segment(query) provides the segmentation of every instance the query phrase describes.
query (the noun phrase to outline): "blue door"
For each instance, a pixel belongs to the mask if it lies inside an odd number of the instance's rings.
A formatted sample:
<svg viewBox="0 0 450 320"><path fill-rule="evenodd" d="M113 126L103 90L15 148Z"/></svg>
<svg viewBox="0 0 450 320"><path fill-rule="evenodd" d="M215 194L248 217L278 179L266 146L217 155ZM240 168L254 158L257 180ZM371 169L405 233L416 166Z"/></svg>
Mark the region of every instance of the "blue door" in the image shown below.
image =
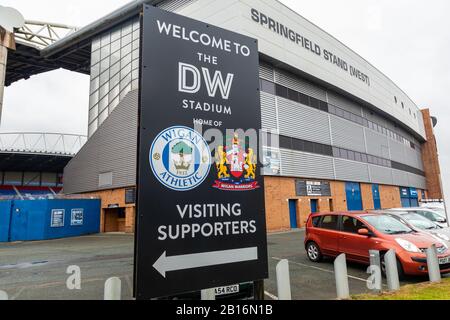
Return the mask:
<svg viewBox="0 0 450 320"><path fill-rule="evenodd" d="M318 200L316 199L311 199L310 201L310 205L311 213L317 213L318 211Z"/></svg>
<svg viewBox="0 0 450 320"><path fill-rule="evenodd" d="M12 207L11 213L10 232L10 241L24 241L28 240L28 210L17 205L16 201L14 201Z"/></svg>
<svg viewBox="0 0 450 320"><path fill-rule="evenodd" d="M347 207L348 211L359 211L363 209L360 185L359 183L346 182L346 191Z"/></svg>
<svg viewBox="0 0 450 320"><path fill-rule="evenodd" d="M379 185L375 184L373 184L372 187L373 200L374 204L374 209L377 210L381 209L381 203L379 189Z"/></svg>
<svg viewBox="0 0 450 320"><path fill-rule="evenodd" d="M290 222L290 226L292 229L296 229L298 228L297 221L297 200L289 200L289 206Z"/></svg>

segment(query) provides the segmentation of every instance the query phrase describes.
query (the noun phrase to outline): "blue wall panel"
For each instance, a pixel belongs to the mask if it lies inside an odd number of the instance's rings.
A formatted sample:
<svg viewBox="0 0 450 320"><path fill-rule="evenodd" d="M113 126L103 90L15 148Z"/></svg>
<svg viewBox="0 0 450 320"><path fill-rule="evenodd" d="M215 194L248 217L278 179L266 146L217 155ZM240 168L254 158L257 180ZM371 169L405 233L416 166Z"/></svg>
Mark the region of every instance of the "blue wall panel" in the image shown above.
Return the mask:
<svg viewBox="0 0 450 320"><path fill-rule="evenodd" d="M14 200L12 204L11 217L10 241L16 241L43 240L78 236L87 234L98 233L100 229L100 200L87 200Z"/></svg>
<svg viewBox="0 0 450 320"><path fill-rule="evenodd" d="M0 201L0 242L5 242L9 241L9 229L10 223L11 209L12 201L6 200L8 201Z"/></svg>

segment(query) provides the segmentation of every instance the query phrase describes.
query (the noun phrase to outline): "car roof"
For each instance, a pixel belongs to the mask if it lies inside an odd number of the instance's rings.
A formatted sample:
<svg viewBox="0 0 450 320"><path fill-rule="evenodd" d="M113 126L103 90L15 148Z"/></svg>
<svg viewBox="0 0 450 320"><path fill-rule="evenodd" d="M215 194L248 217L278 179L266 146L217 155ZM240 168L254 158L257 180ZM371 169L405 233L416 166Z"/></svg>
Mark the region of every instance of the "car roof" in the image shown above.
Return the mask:
<svg viewBox="0 0 450 320"><path fill-rule="evenodd" d="M334 215L338 215L357 216L363 216L372 215L376 214L376 212L362 211L338 211L336 212L325 212L314 214L312 215L315 216Z"/></svg>

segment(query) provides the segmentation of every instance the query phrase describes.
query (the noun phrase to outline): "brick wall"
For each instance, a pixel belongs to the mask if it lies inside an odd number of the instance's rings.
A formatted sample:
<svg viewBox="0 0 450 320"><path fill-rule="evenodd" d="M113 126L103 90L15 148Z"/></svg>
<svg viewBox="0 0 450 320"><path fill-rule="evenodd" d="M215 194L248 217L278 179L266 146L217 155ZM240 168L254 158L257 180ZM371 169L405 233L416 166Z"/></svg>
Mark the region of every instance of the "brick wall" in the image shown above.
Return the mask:
<svg viewBox="0 0 450 320"><path fill-rule="evenodd" d="M300 197L296 195L295 188L295 184L296 178L280 177L265 177L265 200L267 228L268 232L285 231L290 229L290 219L288 199L297 200L297 225L301 228L305 226L306 220L310 212L310 199L318 199L318 206L319 212L342 211L347 211L346 195L345 188L345 182L337 181L330 181L332 197ZM393 186L379 185L381 200L381 204L382 208L392 208L401 206L399 187ZM374 209L372 191L372 184L361 184L362 201L364 210ZM330 208L330 199L332 202L332 208Z"/></svg>
<svg viewBox="0 0 450 320"><path fill-rule="evenodd" d="M105 214L109 206L112 205L125 209L125 220L118 221L119 225L119 229L128 233L133 233L135 225L135 204L125 204L125 190L128 188L121 188L119 189L113 189L95 192L84 194L87 196L97 197L101 199L101 209L102 207L100 226L101 232L105 232Z"/></svg>
<svg viewBox="0 0 450 320"><path fill-rule="evenodd" d="M422 156L424 165L424 169L426 177L427 191L427 197L430 199L443 199L443 196L441 180L441 175L438 154L436 139L434 135L433 127L431 119L430 111L429 109L425 109L421 111L423 116L425 131L427 140L428 141L422 144Z"/></svg>

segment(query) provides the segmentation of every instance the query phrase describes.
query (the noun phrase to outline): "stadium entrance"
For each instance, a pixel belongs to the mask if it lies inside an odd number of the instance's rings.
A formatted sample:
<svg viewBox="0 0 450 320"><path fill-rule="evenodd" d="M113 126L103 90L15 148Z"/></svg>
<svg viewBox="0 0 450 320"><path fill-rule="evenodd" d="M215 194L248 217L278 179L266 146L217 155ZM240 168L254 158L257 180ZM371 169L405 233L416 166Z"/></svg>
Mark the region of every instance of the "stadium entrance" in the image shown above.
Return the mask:
<svg viewBox="0 0 450 320"><path fill-rule="evenodd" d="M104 209L104 232L125 232L126 230L125 225L125 221L126 215L125 208L106 208L108 209Z"/></svg>

